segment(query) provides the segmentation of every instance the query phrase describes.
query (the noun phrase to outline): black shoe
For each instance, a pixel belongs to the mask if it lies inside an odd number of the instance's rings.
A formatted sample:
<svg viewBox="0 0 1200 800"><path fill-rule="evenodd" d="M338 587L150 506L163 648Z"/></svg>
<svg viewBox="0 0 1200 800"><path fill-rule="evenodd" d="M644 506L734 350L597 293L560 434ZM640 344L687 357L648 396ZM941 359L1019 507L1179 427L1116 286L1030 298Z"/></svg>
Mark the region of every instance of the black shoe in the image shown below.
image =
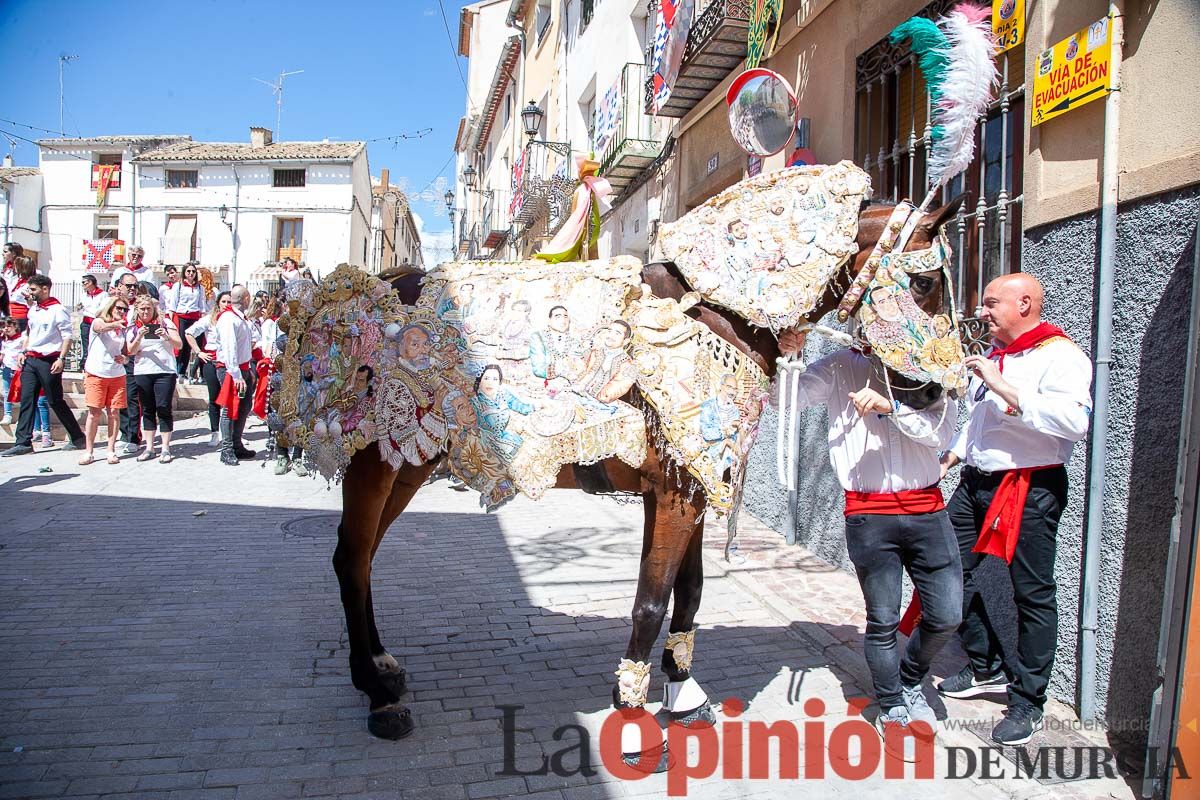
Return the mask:
<svg viewBox="0 0 1200 800"><path fill-rule="evenodd" d="M83 439L78 441L67 441L62 447L62 451L75 451L83 449L86 443Z"/></svg>
<svg viewBox="0 0 1200 800"><path fill-rule="evenodd" d="M222 450L220 456L221 463L235 466L239 464L239 461L234 452L227 450Z"/></svg>
<svg viewBox="0 0 1200 800"><path fill-rule="evenodd" d="M1011 746L1022 745L1028 743L1036 732L1043 728L1043 713L1032 706L1027 704L1016 704L1007 710L1005 718L994 727L992 734L992 740L1002 745Z"/></svg>
<svg viewBox="0 0 1200 800"><path fill-rule="evenodd" d="M937 686L937 690L941 695L954 698L968 698L983 694L1006 692L1009 681L1006 675L1001 671L992 676L980 679L975 675L972 665L968 664L955 675L944 680Z"/></svg>
<svg viewBox="0 0 1200 800"><path fill-rule="evenodd" d="M0 453L0 457L8 457L29 454L34 452L32 446L26 445L14 445Z"/></svg>
<svg viewBox="0 0 1200 800"><path fill-rule="evenodd" d="M248 448L240 447L238 448L234 448L234 453L237 459L246 460L253 459L256 455L256 451Z"/></svg>

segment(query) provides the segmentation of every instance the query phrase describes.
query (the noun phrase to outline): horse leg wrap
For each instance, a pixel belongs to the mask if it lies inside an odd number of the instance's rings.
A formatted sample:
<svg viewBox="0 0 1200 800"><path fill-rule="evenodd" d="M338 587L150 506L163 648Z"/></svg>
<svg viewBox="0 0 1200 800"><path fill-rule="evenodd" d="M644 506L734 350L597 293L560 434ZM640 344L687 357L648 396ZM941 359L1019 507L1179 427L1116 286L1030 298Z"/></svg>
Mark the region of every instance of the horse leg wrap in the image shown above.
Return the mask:
<svg viewBox="0 0 1200 800"><path fill-rule="evenodd" d="M694 678L690 677L683 681L668 681L664 686L664 694L663 707L674 715L686 715L707 704L708 698L706 693Z"/></svg>
<svg viewBox="0 0 1200 800"><path fill-rule="evenodd" d="M682 672L689 672L691 667L693 657L696 628L692 630L668 634L665 647L671 654L677 668Z"/></svg>
<svg viewBox="0 0 1200 800"><path fill-rule="evenodd" d="M650 664L625 658L621 660L615 674L618 678L619 701L626 706L639 708L644 707L648 699Z"/></svg>

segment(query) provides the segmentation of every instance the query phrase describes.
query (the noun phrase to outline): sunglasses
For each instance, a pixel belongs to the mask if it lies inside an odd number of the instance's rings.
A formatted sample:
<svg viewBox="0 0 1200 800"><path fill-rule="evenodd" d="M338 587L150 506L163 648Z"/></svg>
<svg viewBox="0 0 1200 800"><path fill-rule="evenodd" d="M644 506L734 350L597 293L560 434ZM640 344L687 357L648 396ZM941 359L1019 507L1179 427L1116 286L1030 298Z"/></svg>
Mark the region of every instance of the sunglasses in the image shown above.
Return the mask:
<svg viewBox="0 0 1200 800"><path fill-rule="evenodd" d="M130 308L127 306L114 306L113 310L120 312L127 312Z"/></svg>

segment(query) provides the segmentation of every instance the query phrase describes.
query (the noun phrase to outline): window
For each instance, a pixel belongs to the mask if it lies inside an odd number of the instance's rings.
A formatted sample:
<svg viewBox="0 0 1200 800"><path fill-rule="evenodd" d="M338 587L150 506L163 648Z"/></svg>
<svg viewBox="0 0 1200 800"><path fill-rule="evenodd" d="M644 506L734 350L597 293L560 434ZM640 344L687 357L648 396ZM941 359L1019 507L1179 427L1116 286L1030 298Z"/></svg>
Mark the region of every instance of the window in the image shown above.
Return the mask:
<svg viewBox="0 0 1200 800"><path fill-rule="evenodd" d="M119 239L119 217L116 215L97 215L95 219L95 239Z"/></svg>
<svg viewBox="0 0 1200 800"><path fill-rule="evenodd" d="M580 11L579 32L582 33L592 20L598 0L581 0Z"/></svg>
<svg viewBox="0 0 1200 800"><path fill-rule="evenodd" d="M303 238L303 218L278 218L276 228L276 261L281 260L286 257L290 257L298 261L302 260L304 247Z"/></svg>
<svg viewBox="0 0 1200 800"><path fill-rule="evenodd" d="M116 154L97 154L96 159L92 167L90 189L97 189L99 186L99 167L106 165L114 165L118 168L114 170L109 181L109 188L118 190L121 186L122 162L122 155L118 153Z"/></svg>
<svg viewBox="0 0 1200 800"><path fill-rule="evenodd" d="M551 19L551 4L550 0L538 0L535 15L535 27L537 31L537 42L540 44L549 30Z"/></svg>
<svg viewBox="0 0 1200 800"><path fill-rule="evenodd" d="M197 220L196 215L172 215L167 218L165 234L160 243L160 262L164 264L184 265L198 257L196 236Z"/></svg>
<svg viewBox="0 0 1200 800"><path fill-rule="evenodd" d="M192 189L197 188L198 182L198 170L180 170L168 169L166 172L166 187L172 189Z"/></svg>
<svg viewBox="0 0 1200 800"><path fill-rule="evenodd" d="M273 186L276 188L293 188L304 187L306 184L306 169L301 168L297 169L273 169Z"/></svg>
<svg viewBox="0 0 1200 800"><path fill-rule="evenodd" d="M583 114L588 135L588 143L589 148L595 149L596 145L595 135L596 129L595 97L593 93L591 97L581 104L581 109Z"/></svg>
<svg viewBox="0 0 1200 800"><path fill-rule="evenodd" d="M1001 86L984 120L977 127L975 161L943 190L938 202L946 202L961 194L966 194L957 218L946 227L954 253L956 303L964 316L973 314L986 283L994 277L1021 269L1022 160L1024 125L1024 44L1000 55ZM910 198L919 204L926 193L929 97L907 45L896 47L883 40L857 58L855 160L870 174L876 199L894 201ZM949 9L949 1L937 0L925 10L932 15Z"/></svg>

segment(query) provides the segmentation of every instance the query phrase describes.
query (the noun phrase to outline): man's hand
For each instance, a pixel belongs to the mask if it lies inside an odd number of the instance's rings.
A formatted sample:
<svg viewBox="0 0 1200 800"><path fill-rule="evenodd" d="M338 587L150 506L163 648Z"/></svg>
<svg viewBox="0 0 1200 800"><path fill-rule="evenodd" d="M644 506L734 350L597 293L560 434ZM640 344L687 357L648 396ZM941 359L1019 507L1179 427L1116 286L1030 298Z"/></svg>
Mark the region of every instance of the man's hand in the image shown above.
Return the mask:
<svg viewBox="0 0 1200 800"><path fill-rule="evenodd" d="M778 339L778 343L781 354L787 356L798 356L805 346L807 335L807 330L790 329L781 332Z"/></svg>
<svg viewBox="0 0 1200 800"><path fill-rule="evenodd" d="M995 391L999 383L1003 379L997 363L982 355L970 355L964 361L965 366L981 379L989 389Z"/></svg>
<svg viewBox="0 0 1200 800"><path fill-rule="evenodd" d="M59 374L63 372L64 367L64 363L62 358L60 355L51 365L50 370L51 374Z"/></svg>
<svg viewBox="0 0 1200 800"><path fill-rule="evenodd" d="M213 357L202 351L197 352L197 357L200 361L204 363L208 363L212 361Z"/></svg>
<svg viewBox="0 0 1200 800"><path fill-rule="evenodd" d="M246 384L243 378L239 375L231 373L231 377L234 387L240 394L245 392Z"/></svg>
<svg viewBox="0 0 1200 800"><path fill-rule="evenodd" d="M944 479L950 469L957 465L960 460L956 454L951 451L947 451L942 457L940 461L940 479Z"/></svg>
<svg viewBox="0 0 1200 800"><path fill-rule="evenodd" d="M869 388L865 388L856 392L849 393L849 397L853 403L860 417L864 417L871 412L883 414L891 413L893 409L892 403L875 390Z"/></svg>

